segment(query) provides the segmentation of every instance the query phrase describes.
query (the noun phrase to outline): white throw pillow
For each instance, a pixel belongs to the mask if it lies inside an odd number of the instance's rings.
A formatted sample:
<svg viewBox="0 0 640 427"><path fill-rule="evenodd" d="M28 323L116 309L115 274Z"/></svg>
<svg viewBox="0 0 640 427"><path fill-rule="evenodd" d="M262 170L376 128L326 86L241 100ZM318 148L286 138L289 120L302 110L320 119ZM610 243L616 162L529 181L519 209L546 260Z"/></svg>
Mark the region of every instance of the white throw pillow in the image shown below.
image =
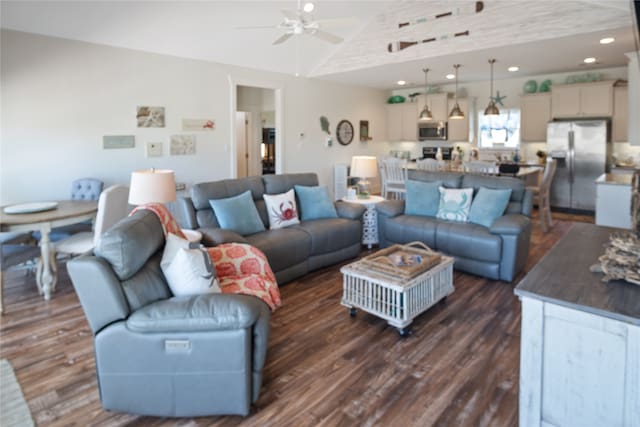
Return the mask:
<svg viewBox="0 0 640 427"><path fill-rule="evenodd" d="M440 197L438 211L436 217L440 219L462 222L466 222L468 221L473 195L473 188L461 189L449 189L441 186L439 187Z"/></svg>
<svg viewBox="0 0 640 427"><path fill-rule="evenodd" d="M270 229L277 229L301 223L299 221L294 189L287 191L289 192L273 195L264 194L263 196L268 214L269 218Z"/></svg>
<svg viewBox="0 0 640 427"><path fill-rule="evenodd" d="M214 266L207 251L196 243L192 243L173 234L168 233L161 263L161 268L172 292L175 296L192 295L221 292L217 280Z"/></svg>

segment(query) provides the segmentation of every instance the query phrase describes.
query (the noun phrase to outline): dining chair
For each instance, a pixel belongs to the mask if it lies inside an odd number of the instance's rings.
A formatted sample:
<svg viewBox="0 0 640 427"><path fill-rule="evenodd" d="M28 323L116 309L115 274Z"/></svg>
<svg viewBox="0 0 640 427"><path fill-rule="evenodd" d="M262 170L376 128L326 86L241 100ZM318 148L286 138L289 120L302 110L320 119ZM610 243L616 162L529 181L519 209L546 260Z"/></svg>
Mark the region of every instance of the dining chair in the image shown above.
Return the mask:
<svg viewBox="0 0 640 427"><path fill-rule="evenodd" d="M92 249L96 244L101 235L121 219L127 216L129 211L128 202L129 188L122 185L113 185L101 192L98 201L98 208L93 231L77 233L54 243L55 251L58 254L64 254L69 256L82 254Z"/></svg>
<svg viewBox="0 0 640 427"><path fill-rule="evenodd" d="M381 175L383 180L382 185L383 190L382 194L384 198L389 198L390 193L401 200L406 192L407 168L407 161L403 159L393 158L386 158L381 160Z"/></svg>
<svg viewBox="0 0 640 427"><path fill-rule="evenodd" d="M493 175L499 173L499 169L497 165L493 162L485 161L471 161L463 164L463 171L468 173L485 174L489 174Z"/></svg>
<svg viewBox="0 0 640 427"><path fill-rule="evenodd" d="M101 180L94 178L81 178L73 181L71 188L71 200L98 200L101 193L103 189L104 184Z"/></svg>
<svg viewBox="0 0 640 427"><path fill-rule="evenodd" d="M550 204L550 190L557 166L557 160L548 158L545 167L542 177L538 186L527 186L526 188L532 191L534 198L537 198L538 208L539 215L543 232L547 232L549 228L553 226L553 222Z"/></svg>
<svg viewBox="0 0 640 427"><path fill-rule="evenodd" d="M0 235L0 314L3 314L3 300L4 272L12 267L24 264L37 258L40 254L40 249L36 244L30 233L24 233L2 232Z"/></svg>
<svg viewBox="0 0 640 427"><path fill-rule="evenodd" d="M416 162L416 170L433 171L444 170L444 163L435 159L429 158L421 159Z"/></svg>

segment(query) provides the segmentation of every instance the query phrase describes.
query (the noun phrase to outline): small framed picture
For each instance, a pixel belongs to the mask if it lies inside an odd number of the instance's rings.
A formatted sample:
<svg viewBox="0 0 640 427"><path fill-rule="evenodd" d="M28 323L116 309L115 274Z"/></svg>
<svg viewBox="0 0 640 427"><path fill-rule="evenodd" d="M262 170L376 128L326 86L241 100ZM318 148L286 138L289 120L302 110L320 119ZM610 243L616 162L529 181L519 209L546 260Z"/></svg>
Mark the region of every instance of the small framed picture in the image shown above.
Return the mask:
<svg viewBox="0 0 640 427"><path fill-rule="evenodd" d="M361 120L359 123L360 141L368 141L372 139L369 135L369 122L365 120Z"/></svg>
<svg viewBox="0 0 640 427"><path fill-rule="evenodd" d="M137 106L137 127L165 127L165 108L156 106Z"/></svg>

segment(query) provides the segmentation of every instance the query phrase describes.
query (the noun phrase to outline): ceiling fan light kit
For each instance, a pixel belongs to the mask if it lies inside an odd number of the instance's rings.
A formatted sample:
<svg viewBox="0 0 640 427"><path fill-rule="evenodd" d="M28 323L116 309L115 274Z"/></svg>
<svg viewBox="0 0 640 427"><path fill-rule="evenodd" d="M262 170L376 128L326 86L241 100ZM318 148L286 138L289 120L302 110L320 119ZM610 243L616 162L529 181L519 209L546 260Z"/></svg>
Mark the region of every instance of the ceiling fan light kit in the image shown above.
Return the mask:
<svg viewBox="0 0 640 427"><path fill-rule="evenodd" d="M458 70L461 65L459 64L454 64L455 72L455 103L453 108L450 113L449 118L452 119L464 119L464 113L460 108L458 102Z"/></svg>
<svg viewBox="0 0 640 427"><path fill-rule="evenodd" d="M499 115L500 113L498 108L495 103L493 99L493 67L496 60L494 59L489 59L490 69L490 100L489 104L485 110L483 115Z"/></svg>
<svg viewBox="0 0 640 427"><path fill-rule="evenodd" d="M428 105L427 99L428 95L428 83L427 76L429 69L425 68L423 71L425 75L425 95L424 102L425 104L419 116L419 120L421 121L425 121L432 120L433 118L432 113L429 108Z"/></svg>

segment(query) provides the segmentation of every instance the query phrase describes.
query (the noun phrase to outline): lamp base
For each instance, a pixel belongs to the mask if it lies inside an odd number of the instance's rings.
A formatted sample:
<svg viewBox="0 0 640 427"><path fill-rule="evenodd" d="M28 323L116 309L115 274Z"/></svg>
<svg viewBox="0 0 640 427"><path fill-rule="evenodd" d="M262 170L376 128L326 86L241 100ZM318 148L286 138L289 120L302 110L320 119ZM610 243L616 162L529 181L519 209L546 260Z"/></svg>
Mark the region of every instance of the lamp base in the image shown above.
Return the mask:
<svg viewBox="0 0 640 427"><path fill-rule="evenodd" d="M358 192L357 197L360 199L368 199L370 196L370 184L368 180L364 179L360 179L357 184Z"/></svg>

